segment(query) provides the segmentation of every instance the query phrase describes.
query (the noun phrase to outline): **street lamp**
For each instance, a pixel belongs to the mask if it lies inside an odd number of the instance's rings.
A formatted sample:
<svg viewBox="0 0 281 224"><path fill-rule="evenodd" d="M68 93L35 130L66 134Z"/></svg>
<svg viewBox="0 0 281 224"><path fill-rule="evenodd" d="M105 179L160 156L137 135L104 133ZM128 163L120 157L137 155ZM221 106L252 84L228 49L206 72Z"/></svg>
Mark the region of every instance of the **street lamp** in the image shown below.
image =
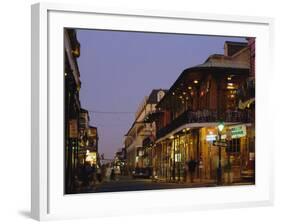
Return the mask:
<svg viewBox="0 0 281 224"><path fill-rule="evenodd" d="M218 129L218 142L219 158L217 172L217 184L220 185L222 184L222 174L221 159L221 133L224 128L224 123L222 122L220 122L217 127Z"/></svg>
<svg viewBox="0 0 281 224"><path fill-rule="evenodd" d="M218 127L218 128L221 133L224 128L224 123L222 122L220 122L217 127Z"/></svg>

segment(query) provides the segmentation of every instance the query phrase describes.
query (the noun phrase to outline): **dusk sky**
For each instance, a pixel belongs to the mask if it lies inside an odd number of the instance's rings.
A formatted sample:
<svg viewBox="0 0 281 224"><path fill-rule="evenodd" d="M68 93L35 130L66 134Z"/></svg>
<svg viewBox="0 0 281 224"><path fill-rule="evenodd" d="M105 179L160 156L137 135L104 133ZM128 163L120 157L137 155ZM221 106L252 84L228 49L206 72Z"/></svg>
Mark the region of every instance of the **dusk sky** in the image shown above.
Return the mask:
<svg viewBox="0 0 281 224"><path fill-rule="evenodd" d="M182 71L186 68L203 63L209 55L217 53L223 54L224 41L239 41L246 42L245 38L238 38L207 36L149 33L89 30L77 30L77 38L81 45L81 54L78 59L78 63L82 82L80 93L80 99L82 108L89 110L90 118L90 125L97 127L99 136L99 154L104 153L106 158L113 158L116 151L123 146L123 139L134 120L135 112L144 97L149 95L152 89L168 89L178 77Z"/></svg>

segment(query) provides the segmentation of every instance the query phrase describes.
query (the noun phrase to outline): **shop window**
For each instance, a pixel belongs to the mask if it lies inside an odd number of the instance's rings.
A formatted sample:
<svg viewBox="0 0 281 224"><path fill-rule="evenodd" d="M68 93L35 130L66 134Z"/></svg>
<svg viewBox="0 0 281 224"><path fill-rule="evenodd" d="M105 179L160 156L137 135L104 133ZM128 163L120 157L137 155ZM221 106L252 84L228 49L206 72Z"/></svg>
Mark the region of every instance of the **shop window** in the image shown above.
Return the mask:
<svg viewBox="0 0 281 224"><path fill-rule="evenodd" d="M227 152L237 154L235 153L240 153L240 140L238 137L237 139L233 139L229 141L228 142L228 147L226 148Z"/></svg>

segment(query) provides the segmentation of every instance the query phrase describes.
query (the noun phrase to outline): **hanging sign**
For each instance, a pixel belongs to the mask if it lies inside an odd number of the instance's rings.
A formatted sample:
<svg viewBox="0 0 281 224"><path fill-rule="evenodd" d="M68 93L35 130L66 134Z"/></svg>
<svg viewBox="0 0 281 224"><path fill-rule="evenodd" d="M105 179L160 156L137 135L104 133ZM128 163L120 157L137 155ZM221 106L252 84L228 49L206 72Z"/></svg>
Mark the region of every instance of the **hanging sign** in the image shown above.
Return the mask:
<svg viewBox="0 0 281 224"><path fill-rule="evenodd" d="M77 121L76 119L72 119L70 120L69 121L69 137L72 138L77 138L78 136L78 128Z"/></svg>
<svg viewBox="0 0 281 224"><path fill-rule="evenodd" d="M206 135L206 141L215 141L216 140L216 136L218 135L213 134L210 134Z"/></svg>
<svg viewBox="0 0 281 224"><path fill-rule="evenodd" d="M231 133L231 137L232 139L239 138L246 136L246 126L244 125L237 125L233 126L230 126L229 129Z"/></svg>

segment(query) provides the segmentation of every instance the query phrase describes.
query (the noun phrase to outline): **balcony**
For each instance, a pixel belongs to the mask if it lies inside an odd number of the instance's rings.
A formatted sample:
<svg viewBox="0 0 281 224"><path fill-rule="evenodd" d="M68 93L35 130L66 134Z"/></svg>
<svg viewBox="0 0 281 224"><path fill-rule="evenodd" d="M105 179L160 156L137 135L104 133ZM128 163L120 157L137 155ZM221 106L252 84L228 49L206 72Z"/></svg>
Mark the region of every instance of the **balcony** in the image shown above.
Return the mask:
<svg viewBox="0 0 281 224"><path fill-rule="evenodd" d="M219 116L217 111L205 110L200 110L198 111L186 111L183 113L169 124L165 127L159 130L158 130L156 135L158 139L165 136L167 134L185 124L200 123L219 122L221 119L225 122L241 122L243 123L254 122L254 112L245 110L245 111L232 110L228 110L224 112L221 116Z"/></svg>
<svg viewBox="0 0 281 224"><path fill-rule="evenodd" d="M251 77L252 78L248 78L244 84L239 88L237 92L238 94L239 100L240 98L243 102L244 101L248 99L255 98L255 79Z"/></svg>

